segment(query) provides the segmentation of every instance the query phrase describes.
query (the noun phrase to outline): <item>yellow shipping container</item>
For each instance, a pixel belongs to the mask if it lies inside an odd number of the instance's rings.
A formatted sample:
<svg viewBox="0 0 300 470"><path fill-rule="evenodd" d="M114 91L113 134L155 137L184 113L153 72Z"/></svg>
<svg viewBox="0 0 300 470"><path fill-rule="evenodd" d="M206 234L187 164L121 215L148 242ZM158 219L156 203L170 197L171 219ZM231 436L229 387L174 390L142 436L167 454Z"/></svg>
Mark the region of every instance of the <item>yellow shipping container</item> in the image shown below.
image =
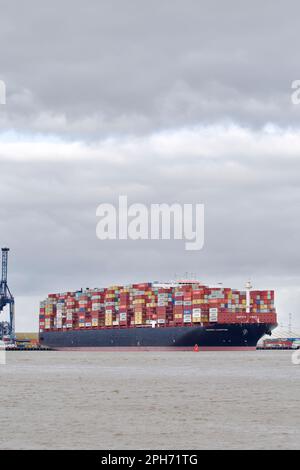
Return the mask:
<svg viewBox="0 0 300 470"><path fill-rule="evenodd" d="M16 333L16 337L17 341L21 341L25 339L37 341L38 339L38 333L28 332L30 333Z"/></svg>

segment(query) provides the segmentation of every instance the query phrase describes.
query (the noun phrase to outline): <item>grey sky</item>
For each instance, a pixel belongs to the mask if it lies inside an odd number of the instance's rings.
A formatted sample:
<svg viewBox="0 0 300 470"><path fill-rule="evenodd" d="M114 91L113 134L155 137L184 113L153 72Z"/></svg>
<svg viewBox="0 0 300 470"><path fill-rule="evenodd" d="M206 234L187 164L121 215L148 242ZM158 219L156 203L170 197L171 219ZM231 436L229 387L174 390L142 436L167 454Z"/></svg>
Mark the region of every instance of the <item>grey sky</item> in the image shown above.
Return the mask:
<svg viewBox="0 0 300 470"><path fill-rule="evenodd" d="M217 1L79 1L26 2L0 1L0 79L5 80L7 88L6 106L0 105L0 243L11 246L10 283L17 298L17 326L23 330L32 328L39 299L52 291L138 280L171 279L175 273L196 272L203 281L216 282L241 287L249 276L258 288L276 288L280 318L285 322L289 311L293 311L295 324L300 322L297 317L300 298L298 241L299 237L300 172L300 107L291 104L291 82L300 77L297 52L299 5L296 1L259 2ZM206 208L205 248L197 253L186 252L181 241L100 242L96 237L96 207L102 202L115 202L119 194L127 194L130 202L195 202L204 203Z"/></svg>

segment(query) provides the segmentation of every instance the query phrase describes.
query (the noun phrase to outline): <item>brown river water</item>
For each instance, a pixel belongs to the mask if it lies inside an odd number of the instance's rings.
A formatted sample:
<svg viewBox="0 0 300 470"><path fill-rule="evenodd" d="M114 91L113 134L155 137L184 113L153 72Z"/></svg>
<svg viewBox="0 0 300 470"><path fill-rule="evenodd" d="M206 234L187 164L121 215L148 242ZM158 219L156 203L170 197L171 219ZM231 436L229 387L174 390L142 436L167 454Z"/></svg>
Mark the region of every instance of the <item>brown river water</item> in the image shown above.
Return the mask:
<svg viewBox="0 0 300 470"><path fill-rule="evenodd" d="M0 365L0 449L206 449L300 449L300 365L292 365L290 351L220 352L76 352L7 352L7 365Z"/></svg>

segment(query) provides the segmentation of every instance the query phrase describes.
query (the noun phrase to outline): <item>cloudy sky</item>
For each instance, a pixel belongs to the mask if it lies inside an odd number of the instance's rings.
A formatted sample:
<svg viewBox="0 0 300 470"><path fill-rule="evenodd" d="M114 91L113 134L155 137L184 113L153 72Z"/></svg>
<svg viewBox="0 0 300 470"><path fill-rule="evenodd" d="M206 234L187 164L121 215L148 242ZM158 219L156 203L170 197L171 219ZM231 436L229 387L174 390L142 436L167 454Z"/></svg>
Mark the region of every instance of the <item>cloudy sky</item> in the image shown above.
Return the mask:
<svg viewBox="0 0 300 470"><path fill-rule="evenodd" d="M287 324L288 313L292 311L294 325L300 326L300 253L299 249L300 229L300 107L291 102L291 83L300 78L298 45L300 5L297 1L260 2L180 0L53 0L49 2L0 0L0 80L6 81L6 105L0 105L0 245L10 247L9 283L17 302L17 329L25 331L37 328L38 302L50 292L148 280L167 280L191 271L202 281L241 288L249 277L256 288L275 288L280 322ZM96 238L96 207L103 202L116 203L120 194L127 195L129 203L205 203L205 246L200 252L185 251L183 241L101 241Z"/></svg>

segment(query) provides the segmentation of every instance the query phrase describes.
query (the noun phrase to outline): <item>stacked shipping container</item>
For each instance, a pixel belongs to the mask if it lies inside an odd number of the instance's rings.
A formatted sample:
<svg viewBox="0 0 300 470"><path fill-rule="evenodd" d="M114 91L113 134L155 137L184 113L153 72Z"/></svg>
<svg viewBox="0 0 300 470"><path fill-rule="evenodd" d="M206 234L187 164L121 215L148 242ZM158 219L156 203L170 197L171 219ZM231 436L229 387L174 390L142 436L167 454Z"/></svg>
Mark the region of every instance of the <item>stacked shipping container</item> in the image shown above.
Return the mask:
<svg viewBox="0 0 300 470"><path fill-rule="evenodd" d="M150 327L185 326L213 323L245 323L276 322L276 314L274 306L274 291L250 291L250 304L248 306L246 292L227 288L211 288L196 282L187 282L173 285L162 285L147 283L124 286L114 286L104 289L96 289L60 294L50 294L47 299L40 304L40 331L47 330L88 329L137 327L148 326Z"/></svg>

